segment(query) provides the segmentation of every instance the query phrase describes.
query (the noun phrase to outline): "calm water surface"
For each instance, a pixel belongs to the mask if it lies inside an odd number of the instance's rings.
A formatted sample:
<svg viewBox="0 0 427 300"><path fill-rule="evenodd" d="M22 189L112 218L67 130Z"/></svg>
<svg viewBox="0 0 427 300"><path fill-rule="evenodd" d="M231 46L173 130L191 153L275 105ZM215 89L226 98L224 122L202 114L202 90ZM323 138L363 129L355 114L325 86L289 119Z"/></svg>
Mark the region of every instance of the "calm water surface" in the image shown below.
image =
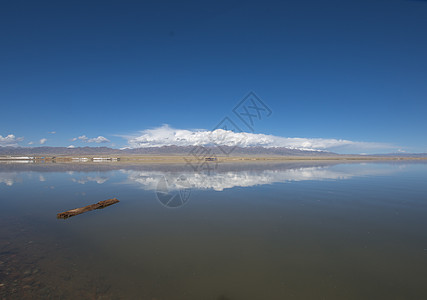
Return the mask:
<svg viewBox="0 0 427 300"><path fill-rule="evenodd" d="M402 161L390 163L367 163L299 162L275 164L219 165L215 171L195 172L185 166L175 165L66 164L0 164L0 299L146 299L151 300L198 299L224 300L255 299L427 299L427 163ZM121 203L64 220L55 219L57 213L117 196Z"/></svg>

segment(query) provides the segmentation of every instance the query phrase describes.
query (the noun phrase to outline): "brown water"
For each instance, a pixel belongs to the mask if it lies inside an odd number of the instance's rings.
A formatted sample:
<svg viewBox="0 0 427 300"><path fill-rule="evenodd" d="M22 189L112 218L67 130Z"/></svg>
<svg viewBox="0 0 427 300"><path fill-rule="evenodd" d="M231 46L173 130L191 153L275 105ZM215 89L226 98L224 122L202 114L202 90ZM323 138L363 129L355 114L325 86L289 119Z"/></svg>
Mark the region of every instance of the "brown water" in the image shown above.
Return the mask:
<svg viewBox="0 0 427 300"><path fill-rule="evenodd" d="M47 164L0 164L0 299L210 299L214 300L261 299L427 299L427 163L295 163L285 164L220 165L216 171L208 173L196 173L183 166L126 166L112 163L95 165ZM58 212L95 203L116 196L121 203L64 220L55 219Z"/></svg>

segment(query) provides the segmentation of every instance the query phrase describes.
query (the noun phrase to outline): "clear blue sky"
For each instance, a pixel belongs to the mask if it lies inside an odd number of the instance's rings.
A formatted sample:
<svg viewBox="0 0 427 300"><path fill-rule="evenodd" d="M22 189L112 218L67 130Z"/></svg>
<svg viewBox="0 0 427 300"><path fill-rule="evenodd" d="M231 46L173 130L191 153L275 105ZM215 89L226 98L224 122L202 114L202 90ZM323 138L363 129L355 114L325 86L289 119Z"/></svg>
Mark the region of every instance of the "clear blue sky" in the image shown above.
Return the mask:
<svg viewBox="0 0 427 300"><path fill-rule="evenodd" d="M250 91L256 92L272 110L272 115L258 124L254 132L288 137L331 138L392 144L409 152L427 152L427 1L391 0L221 1L1 1L0 8L0 94L1 105L0 136L12 134L25 139L18 144L26 147L31 140L37 145L45 137L49 146L96 145L69 140L85 134L89 139L102 135L119 147L127 143L120 136L167 124L178 129L213 128Z"/></svg>

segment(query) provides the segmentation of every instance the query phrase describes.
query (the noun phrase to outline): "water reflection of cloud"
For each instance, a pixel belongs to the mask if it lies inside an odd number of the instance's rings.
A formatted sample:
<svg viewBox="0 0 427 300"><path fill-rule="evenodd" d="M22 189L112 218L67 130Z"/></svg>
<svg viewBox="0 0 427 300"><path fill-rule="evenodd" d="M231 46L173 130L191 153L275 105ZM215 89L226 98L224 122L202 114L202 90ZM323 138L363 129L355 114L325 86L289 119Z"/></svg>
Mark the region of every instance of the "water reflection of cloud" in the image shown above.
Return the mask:
<svg viewBox="0 0 427 300"><path fill-rule="evenodd" d="M24 178L25 177L30 180L34 180L34 173L28 172L23 173L19 172L0 172L0 183L3 183L8 186L11 186L18 182L23 182ZM46 181L46 177L41 174L38 175L38 179L41 183Z"/></svg>
<svg viewBox="0 0 427 300"><path fill-rule="evenodd" d="M3 183L8 186L12 186L15 182L15 180L14 176L10 176L11 175L13 174L0 174L0 183ZM5 176L5 175L9 175L9 176Z"/></svg>
<svg viewBox="0 0 427 300"><path fill-rule="evenodd" d="M16 183L18 182L22 182L22 179L17 172L0 172L0 183L2 183L6 185L7 186L12 186Z"/></svg>
<svg viewBox="0 0 427 300"><path fill-rule="evenodd" d="M81 184L85 184L89 182L95 182L98 184L102 184L109 180L109 177L101 176L93 176L95 177L89 176L84 176L86 177L76 178L71 178L72 181Z"/></svg>
<svg viewBox="0 0 427 300"><path fill-rule="evenodd" d="M161 178L166 178L169 189L176 190L190 187L196 189L210 189L218 191L235 187L246 187L296 181L302 181L313 180L317 181L324 180L343 180L358 176L377 175L388 173L394 170L389 169L361 168L335 168L328 166L320 167L307 167L279 170L233 171L210 173L212 174L193 172L170 173L157 171L120 170L128 177L129 182L136 183L146 190L156 190L158 183ZM181 179L185 177L185 182Z"/></svg>

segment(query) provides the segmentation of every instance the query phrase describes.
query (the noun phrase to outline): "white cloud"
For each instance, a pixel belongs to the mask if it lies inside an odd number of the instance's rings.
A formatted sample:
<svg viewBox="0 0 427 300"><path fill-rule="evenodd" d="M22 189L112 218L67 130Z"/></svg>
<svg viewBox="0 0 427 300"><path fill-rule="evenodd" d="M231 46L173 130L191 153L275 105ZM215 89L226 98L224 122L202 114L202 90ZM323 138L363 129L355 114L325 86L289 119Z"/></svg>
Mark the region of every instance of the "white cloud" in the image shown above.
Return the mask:
<svg viewBox="0 0 427 300"><path fill-rule="evenodd" d="M95 138L91 138L86 141L89 143L107 143L111 141L106 138L102 136L99 136Z"/></svg>
<svg viewBox="0 0 427 300"><path fill-rule="evenodd" d="M89 138L85 135L83 135L76 138L71 139L71 141L76 141L77 139L83 141L81 142L90 143L107 143L111 141L102 136L99 136L95 138Z"/></svg>
<svg viewBox="0 0 427 300"><path fill-rule="evenodd" d="M83 136L80 136L77 138L74 139L78 139L85 142L88 140L88 136L87 138L85 135L81 135Z"/></svg>
<svg viewBox="0 0 427 300"><path fill-rule="evenodd" d="M13 135L14 134L10 134L4 137L1 134L0 137L0 147L16 147L18 146L18 142L22 141L23 139L22 137L18 138Z"/></svg>
<svg viewBox="0 0 427 300"><path fill-rule="evenodd" d="M76 147L73 145L69 145L67 148L71 149Z"/></svg>
<svg viewBox="0 0 427 300"><path fill-rule="evenodd" d="M56 131L50 131L52 132L47 132L50 134L56 134Z"/></svg>
<svg viewBox="0 0 427 300"><path fill-rule="evenodd" d="M39 143L42 145L46 143L47 139L45 138L41 138L43 139L40 139Z"/></svg>
<svg viewBox="0 0 427 300"><path fill-rule="evenodd" d="M313 150L321 150L332 151L341 149L353 149L358 151L361 149L386 149L393 148L393 146L387 144L370 142L362 142L339 139L311 138L293 138L276 136L263 134L245 133L244 132L236 133L228 130L218 129L213 131L203 130L190 130L174 129L167 125L164 125L158 128L141 131L139 135L124 137L128 139L128 147L131 148L157 147L174 145L181 146L192 146L201 145L205 146L214 145L221 145L247 147L261 146L266 148L279 147L284 147L292 149Z"/></svg>
<svg viewBox="0 0 427 300"><path fill-rule="evenodd" d="M28 145L33 145L34 143L35 142L32 141L28 142Z"/></svg>

